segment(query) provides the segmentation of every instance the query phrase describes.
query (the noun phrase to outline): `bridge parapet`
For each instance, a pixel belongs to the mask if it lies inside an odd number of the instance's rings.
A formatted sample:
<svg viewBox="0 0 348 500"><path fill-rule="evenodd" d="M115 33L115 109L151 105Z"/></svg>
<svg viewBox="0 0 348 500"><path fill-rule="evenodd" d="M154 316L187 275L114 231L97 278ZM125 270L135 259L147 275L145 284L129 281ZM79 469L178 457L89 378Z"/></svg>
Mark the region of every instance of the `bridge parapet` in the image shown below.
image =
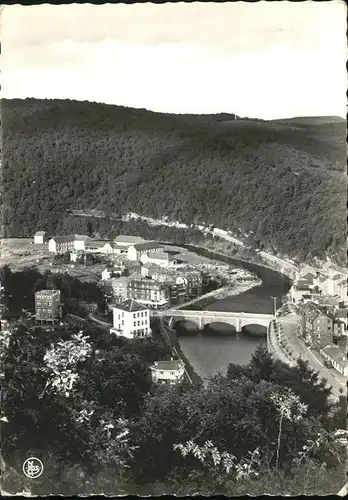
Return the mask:
<svg viewBox="0 0 348 500"><path fill-rule="evenodd" d="M208 311L176 310L171 310L163 310L157 312L158 316L165 316L171 318L170 322L177 321L192 321L197 325L199 329L203 329L205 325L215 322L220 322L228 324L234 327L238 333L243 327L252 324L256 324L268 328L270 322L274 317L270 314L244 313L239 313L220 311Z"/></svg>

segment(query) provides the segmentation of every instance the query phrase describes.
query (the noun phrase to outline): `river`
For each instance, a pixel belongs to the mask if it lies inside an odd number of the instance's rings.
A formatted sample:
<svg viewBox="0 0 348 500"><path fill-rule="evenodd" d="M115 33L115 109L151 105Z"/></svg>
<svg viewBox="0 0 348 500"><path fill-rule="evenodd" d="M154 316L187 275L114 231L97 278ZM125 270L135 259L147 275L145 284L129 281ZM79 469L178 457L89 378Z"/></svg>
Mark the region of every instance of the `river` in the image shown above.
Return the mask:
<svg viewBox="0 0 348 500"><path fill-rule="evenodd" d="M191 323L184 322L176 327L180 344L182 351L197 373L204 379L219 372L225 373L228 363L247 364L259 343L266 340L266 331L261 327L253 326L247 331L243 330L240 334L236 334L232 327L216 323L206 331L200 333ZM278 297L278 306L281 306L281 298L286 295L291 285L287 277L277 272L259 265L227 257L220 257L215 252L184 245L188 249L215 260L220 260L255 273L262 281L261 285L256 286L243 293L215 301L203 308L207 310L260 313L273 313L273 297Z"/></svg>

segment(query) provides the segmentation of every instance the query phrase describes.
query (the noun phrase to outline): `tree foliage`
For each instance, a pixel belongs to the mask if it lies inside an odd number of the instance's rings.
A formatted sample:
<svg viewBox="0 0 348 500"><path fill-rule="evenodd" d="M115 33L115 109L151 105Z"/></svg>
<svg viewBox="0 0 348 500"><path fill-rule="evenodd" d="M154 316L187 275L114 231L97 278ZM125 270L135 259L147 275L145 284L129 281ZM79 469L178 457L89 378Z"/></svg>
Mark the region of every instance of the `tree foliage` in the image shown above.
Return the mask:
<svg viewBox="0 0 348 500"><path fill-rule="evenodd" d="M345 122L341 120L306 120L270 121L236 119L235 115L178 116L94 103L68 101L27 99L23 100L3 100L2 111L4 125L3 156L4 230L6 236L31 236L37 229L60 234L73 226L67 210L99 209L110 215L132 212L157 218L164 216L190 224L196 222L229 229L243 237L253 231L254 244L261 248L303 258L328 254L344 260L346 194L345 161ZM107 233L110 222L101 221L97 231ZM85 233L91 233L90 221L86 221ZM73 223L79 227L81 219Z"/></svg>

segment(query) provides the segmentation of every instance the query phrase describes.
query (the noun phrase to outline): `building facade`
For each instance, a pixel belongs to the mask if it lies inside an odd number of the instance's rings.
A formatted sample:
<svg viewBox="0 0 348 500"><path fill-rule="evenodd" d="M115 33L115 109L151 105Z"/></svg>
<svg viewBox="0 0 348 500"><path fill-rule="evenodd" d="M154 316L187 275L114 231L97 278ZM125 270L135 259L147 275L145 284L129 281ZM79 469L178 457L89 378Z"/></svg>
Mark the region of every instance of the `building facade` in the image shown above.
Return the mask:
<svg viewBox="0 0 348 500"><path fill-rule="evenodd" d="M332 343L334 328L334 319L321 310L318 306L310 302L302 307L299 323L299 333L304 339L307 345L317 349L322 348Z"/></svg>
<svg viewBox="0 0 348 500"><path fill-rule="evenodd" d="M39 231L35 233L34 238L34 244L44 244L46 241L46 232L44 231Z"/></svg>
<svg viewBox="0 0 348 500"><path fill-rule="evenodd" d="M345 352L341 348L336 345L328 345L320 350L320 352L324 358L328 361L332 363L333 367L340 373L344 376L348 376L348 371L347 356Z"/></svg>
<svg viewBox="0 0 348 500"><path fill-rule="evenodd" d="M114 239L114 243L122 247L128 247L145 241L142 237L136 236L123 235L119 235Z"/></svg>
<svg viewBox="0 0 348 500"><path fill-rule="evenodd" d="M171 360L169 361L157 361L153 363L150 368L151 370L152 378L155 383L172 385L181 383L184 379L185 370L185 366L182 360Z"/></svg>
<svg viewBox="0 0 348 500"><path fill-rule="evenodd" d="M154 242L141 242L143 243L139 243L129 246L127 253L127 256L129 260L135 261L139 261L141 257L151 251L152 252L162 252L163 248L160 243Z"/></svg>
<svg viewBox="0 0 348 500"><path fill-rule="evenodd" d="M37 323L55 323L59 321L61 317L61 296L59 290L41 290L35 293L35 318Z"/></svg>
<svg viewBox="0 0 348 500"><path fill-rule="evenodd" d="M168 253L164 252L156 251L149 251L141 256L140 259L143 264L148 263L163 267L168 267L177 265L177 261L171 257Z"/></svg>
<svg viewBox="0 0 348 500"><path fill-rule="evenodd" d="M113 308L113 328L110 329L110 332L115 334L118 336L123 336L130 339L139 338L147 338L151 336L150 317L150 313L148 308L131 299Z"/></svg>
<svg viewBox="0 0 348 500"><path fill-rule="evenodd" d="M86 245L92 240L88 236L80 235L67 235L65 236L56 236L50 239L48 243L48 248L50 252L57 253L64 253L74 251L86 251Z"/></svg>
<svg viewBox="0 0 348 500"><path fill-rule="evenodd" d="M128 287L128 298L132 299L132 298L142 304L145 304L150 307L155 308L160 307L164 307L168 304L169 300L169 295L167 287L163 284L151 279L143 279L133 279L129 282Z"/></svg>

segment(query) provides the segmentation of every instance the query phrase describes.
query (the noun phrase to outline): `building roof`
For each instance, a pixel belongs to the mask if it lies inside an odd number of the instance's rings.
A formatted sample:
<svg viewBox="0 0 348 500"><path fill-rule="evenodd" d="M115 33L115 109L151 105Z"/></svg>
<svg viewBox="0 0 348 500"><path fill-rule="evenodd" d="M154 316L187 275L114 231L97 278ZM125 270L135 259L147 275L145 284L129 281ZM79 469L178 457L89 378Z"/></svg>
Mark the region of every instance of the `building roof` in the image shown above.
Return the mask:
<svg viewBox="0 0 348 500"><path fill-rule="evenodd" d="M140 242L145 240L143 238L138 236L122 235L118 235L114 240L115 244L116 243L120 242L129 243L130 245Z"/></svg>
<svg viewBox="0 0 348 500"><path fill-rule="evenodd" d="M149 309L145 306L140 304L133 299L129 299L120 304L114 308L129 312L143 311Z"/></svg>
<svg viewBox="0 0 348 500"><path fill-rule="evenodd" d="M331 279L334 281L347 281L347 278L339 274L335 274L332 278L328 278Z"/></svg>
<svg viewBox="0 0 348 500"><path fill-rule="evenodd" d="M136 278L134 279L133 279L129 282L129 286L134 287L140 286L141 287L143 285L147 287L148 288L159 288L163 287L163 284L153 279L145 278L146 279Z"/></svg>
<svg viewBox="0 0 348 500"><path fill-rule="evenodd" d="M128 284L131 278L130 277L122 276L118 278L113 278L109 281L111 281L113 286L115 286L120 285L118 286L124 285L128 286Z"/></svg>
<svg viewBox="0 0 348 500"><path fill-rule="evenodd" d="M87 241L89 242L93 240L88 236L86 235L76 235L78 234L74 235L74 240L77 241Z"/></svg>
<svg viewBox="0 0 348 500"><path fill-rule="evenodd" d="M164 252L150 252L149 251L148 256L150 259L164 260L169 261L170 257L168 253Z"/></svg>
<svg viewBox="0 0 348 500"><path fill-rule="evenodd" d="M159 242L142 242L133 245L136 250L149 250L157 248L162 248L163 244L162 246Z"/></svg>
<svg viewBox="0 0 348 500"><path fill-rule="evenodd" d="M110 242L108 241L96 241L92 240L94 241L89 241L86 246L88 247L95 248L101 248L105 246L106 244L110 244Z"/></svg>
<svg viewBox="0 0 348 500"><path fill-rule="evenodd" d="M50 239L54 241L57 243L63 243L73 241L75 240L75 236L73 235L65 235L61 236L55 236Z"/></svg>
<svg viewBox="0 0 348 500"><path fill-rule="evenodd" d="M345 308L339 308L337 309L336 310L336 316L339 318L347 319L345 318L347 318L347 309Z"/></svg>
<svg viewBox="0 0 348 500"><path fill-rule="evenodd" d="M313 284L311 280L303 279L301 279L296 282L296 288L303 287L307 286L307 287L312 284Z"/></svg>
<svg viewBox="0 0 348 500"><path fill-rule="evenodd" d="M314 281L312 280L316 277L315 274L311 273L307 273L307 274L301 277L301 278L305 280Z"/></svg>
<svg viewBox="0 0 348 500"><path fill-rule="evenodd" d="M183 368L184 364L182 360L170 360L168 361L155 361L151 367L151 369L165 371L177 371Z"/></svg>
<svg viewBox="0 0 348 500"><path fill-rule="evenodd" d="M60 290L52 289L44 289L36 292L35 295L46 296L51 296L55 295L60 294Z"/></svg>
<svg viewBox="0 0 348 500"><path fill-rule="evenodd" d="M333 345L329 345L322 349L322 351L326 354L330 357L330 358L338 363L342 366L346 366L347 364L347 358L346 354L339 346Z"/></svg>
<svg viewBox="0 0 348 500"><path fill-rule="evenodd" d="M35 234L35 236L43 236L47 233L44 231L37 231Z"/></svg>
<svg viewBox="0 0 348 500"><path fill-rule="evenodd" d="M123 245L117 244L119 243L112 242L108 242L114 250L115 249L125 250L125 248L129 248L127 246ZM131 246L130 243L128 246Z"/></svg>

